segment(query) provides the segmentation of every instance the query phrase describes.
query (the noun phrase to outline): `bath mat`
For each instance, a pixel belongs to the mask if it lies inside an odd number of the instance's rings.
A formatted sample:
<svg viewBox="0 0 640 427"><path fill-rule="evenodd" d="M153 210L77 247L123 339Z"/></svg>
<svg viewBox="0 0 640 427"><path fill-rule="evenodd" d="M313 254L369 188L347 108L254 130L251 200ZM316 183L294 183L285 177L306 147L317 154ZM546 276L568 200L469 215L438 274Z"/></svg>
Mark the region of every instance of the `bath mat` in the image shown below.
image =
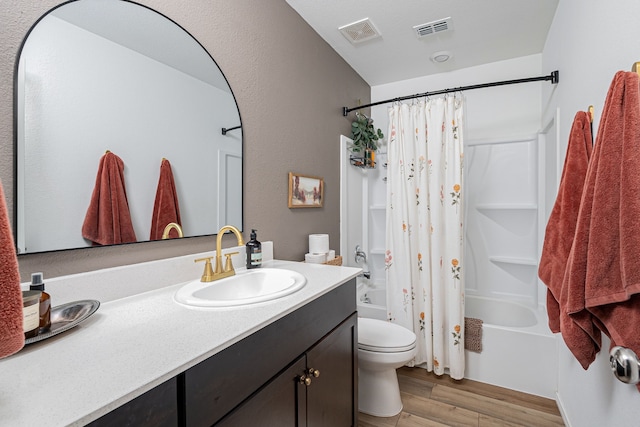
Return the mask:
<svg viewBox="0 0 640 427"><path fill-rule="evenodd" d="M465 340L465 349L476 352L482 352L482 330L483 320L474 318L469 318L465 317Z"/></svg>

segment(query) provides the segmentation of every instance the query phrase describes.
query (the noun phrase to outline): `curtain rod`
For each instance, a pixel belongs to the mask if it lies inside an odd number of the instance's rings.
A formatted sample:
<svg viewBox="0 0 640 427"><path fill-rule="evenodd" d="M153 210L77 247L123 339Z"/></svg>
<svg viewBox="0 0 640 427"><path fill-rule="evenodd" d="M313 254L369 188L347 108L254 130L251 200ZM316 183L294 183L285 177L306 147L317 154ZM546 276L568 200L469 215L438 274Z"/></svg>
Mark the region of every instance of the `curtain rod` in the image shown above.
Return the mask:
<svg viewBox="0 0 640 427"><path fill-rule="evenodd" d="M465 86L440 90L418 94L399 97L351 108L343 107L343 116L347 116L349 112L383 104L388 103L417 98L454 92L498 86L531 82L540 81L551 81L552 84L557 84L559 81L559 71L557 70L545 76L527 78L511 80Z"/></svg>

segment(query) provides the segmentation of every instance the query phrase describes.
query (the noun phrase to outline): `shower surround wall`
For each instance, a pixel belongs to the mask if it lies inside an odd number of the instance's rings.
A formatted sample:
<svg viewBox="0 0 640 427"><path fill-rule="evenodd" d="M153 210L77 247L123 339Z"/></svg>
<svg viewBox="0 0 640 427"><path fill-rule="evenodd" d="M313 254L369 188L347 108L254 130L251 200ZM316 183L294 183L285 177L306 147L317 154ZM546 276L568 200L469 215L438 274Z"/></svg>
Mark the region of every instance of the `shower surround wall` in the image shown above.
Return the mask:
<svg viewBox="0 0 640 427"><path fill-rule="evenodd" d="M538 144L536 135L541 127L540 87L547 82L504 86L465 92L466 105L465 122L465 183L468 189L465 196L467 238L470 242L466 250L466 286L469 293L495 298L507 298L538 309L542 285L537 279L538 235ZM542 75L540 54L411 80L372 87L372 102L404 95L464 85ZM369 175L369 229L370 251L373 259L372 280L377 286L384 281L384 239L386 190L383 167ZM384 131L388 124L386 105L372 107L371 116ZM386 146L382 146L378 164L382 165ZM382 263L375 263L377 258L382 257Z"/></svg>
<svg viewBox="0 0 640 427"><path fill-rule="evenodd" d="M540 195L547 187L544 178L539 182L539 168L545 166L544 138L538 137L541 127L540 85L550 83L529 83L466 92L465 154L465 226L466 230L465 265L466 294L473 298L474 314L485 316L495 305L517 311L531 321L524 324L510 323L509 319L485 319L484 351L480 354L467 352L465 377L551 398L555 397L557 341L546 326L543 295L544 287L537 278L537 261L539 254L540 217L546 218L545 198ZM464 85L542 75L540 54L437 75L372 87L372 102L404 95ZM384 289L384 270L386 185L384 164L386 148L383 144L376 171L368 171L368 233L372 296ZM372 107L371 116L384 131L388 126L387 105ZM551 147L549 159L555 161L555 149ZM526 366L530 376L523 374L522 366Z"/></svg>
<svg viewBox="0 0 640 427"><path fill-rule="evenodd" d="M537 245L538 189L538 136L500 140L470 141L465 145L465 210L466 248L464 261L466 294L515 301L534 309L538 306L537 269L538 249Z"/></svg>
<svg viewBox="0 0 640 427"><path fill-rule="evenodd" d="M545 310L539 307L539 289L537 277L539 192L538 193L539 146L546 141L536 136L501 140L468 141L465 147L465 159L467 196L465 200L466 222L465 270L466 286L466 316L484 320L482 353L467 352L465 356L465 378L471 379L549 398L556 398L557 340L548 330ZM368 231L370 280L360 279L358 312L363 317L386 319L385 271L385 170L382 166L375 170L368 170L366 177L370 191L367 217ZM385 165L385 152L380 154L379 165Z"/></svg>

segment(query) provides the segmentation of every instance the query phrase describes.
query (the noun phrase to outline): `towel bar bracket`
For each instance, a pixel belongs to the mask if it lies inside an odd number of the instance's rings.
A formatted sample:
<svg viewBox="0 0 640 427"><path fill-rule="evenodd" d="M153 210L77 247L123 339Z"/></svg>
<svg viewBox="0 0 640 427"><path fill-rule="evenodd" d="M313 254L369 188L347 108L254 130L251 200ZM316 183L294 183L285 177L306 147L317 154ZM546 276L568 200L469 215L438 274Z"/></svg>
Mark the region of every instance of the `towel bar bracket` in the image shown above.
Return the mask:
<svg viewBox="0 0 640 427"><path fill-rule="evenodd" d="M237 126L229 128L222 128L221 131L222 135L226 135L227 133L227 132L238 129L241 129L242 126L240 125L238 126Z"/></svg>

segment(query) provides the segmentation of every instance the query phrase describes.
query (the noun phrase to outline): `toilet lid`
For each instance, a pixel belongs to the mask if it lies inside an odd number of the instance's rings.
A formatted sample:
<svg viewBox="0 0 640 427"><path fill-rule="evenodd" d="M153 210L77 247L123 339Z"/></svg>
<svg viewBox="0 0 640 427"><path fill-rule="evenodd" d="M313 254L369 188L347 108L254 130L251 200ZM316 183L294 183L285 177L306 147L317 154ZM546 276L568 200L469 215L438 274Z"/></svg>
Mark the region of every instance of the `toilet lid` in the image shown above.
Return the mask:
<svg viewBox="0 0 640 427"><path fill-rule="evenodd" d="M358 318L358 344L360 349L377 352L389 353L407 351L415 348L416 336L412 331L395 324L381 320L365 318Z"/></svg>

